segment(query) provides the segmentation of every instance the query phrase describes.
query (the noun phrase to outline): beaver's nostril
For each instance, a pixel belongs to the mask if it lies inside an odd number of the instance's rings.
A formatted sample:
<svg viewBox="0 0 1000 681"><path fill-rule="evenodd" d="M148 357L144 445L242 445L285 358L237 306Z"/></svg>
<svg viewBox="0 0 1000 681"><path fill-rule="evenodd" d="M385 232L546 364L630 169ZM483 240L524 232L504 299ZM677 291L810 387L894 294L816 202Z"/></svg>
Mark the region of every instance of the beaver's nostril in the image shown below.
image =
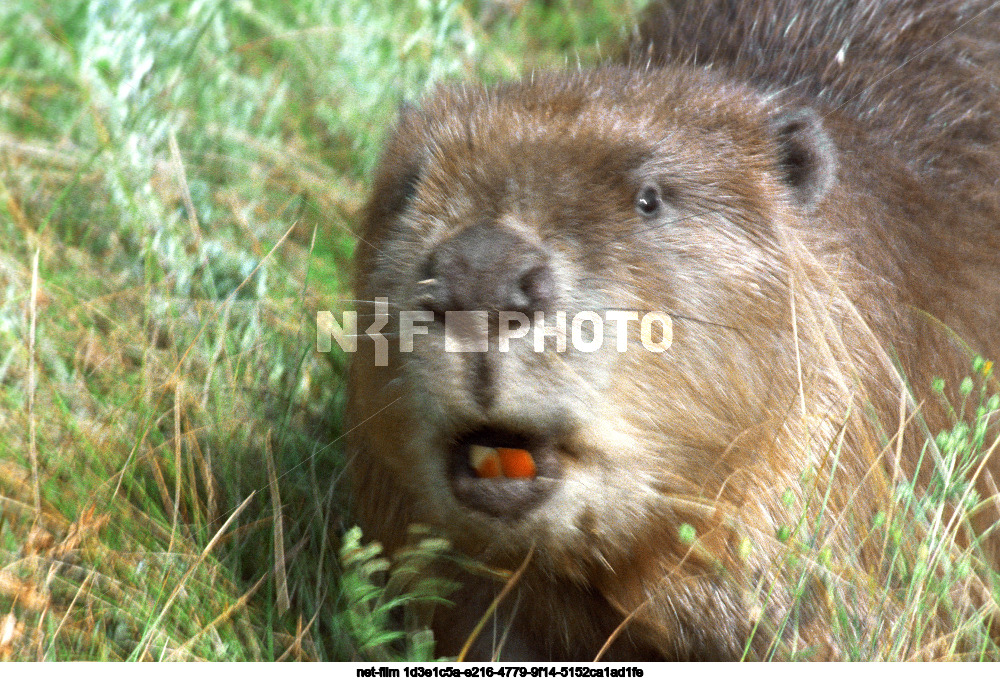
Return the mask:
<svg viewBox="0 0 1000 681"><path fill-rule="evenodd" d="M418 302L426 308L440 313L452 310L494 310L530 313L544 310L552 303L555 293L555 280L548 256L542 249L509 230L486 223L477 223L438 245L429 257L423 271L427 278L421 282L423 286Z"/></svg>

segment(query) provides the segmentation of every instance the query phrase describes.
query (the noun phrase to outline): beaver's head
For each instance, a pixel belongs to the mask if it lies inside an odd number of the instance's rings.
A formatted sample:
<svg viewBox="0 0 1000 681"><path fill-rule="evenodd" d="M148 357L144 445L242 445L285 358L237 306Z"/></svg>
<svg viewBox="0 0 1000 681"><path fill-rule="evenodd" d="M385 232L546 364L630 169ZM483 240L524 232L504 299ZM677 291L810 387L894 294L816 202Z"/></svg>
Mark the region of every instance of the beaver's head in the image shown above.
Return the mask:
<svg viewBox="0 0 1000 681"><path fill-rule="evenodd" d="M418 109L405 109L386 150L367 209L358 255L359 334L374 320L379 298L387 299L387 366L378 366L377 343L365 340L352 360L350 434L359 466L374 468L402 498L379 499L386 509L406 507L406 517L443 527L467 550L514 558L534 543L549 562L575 574L634 555L641 527L658 527L665 548L684 524L703 536L726 514L768 514L800 462L765 460L796 401L798 382L784 229L813 212L834 180L834 149L813 112L691 72L610 70L542 77L490 89L444 88ZM507 473L497 463L504 453L521 459ZM499 475L484 477L485 460Z"/></svg>

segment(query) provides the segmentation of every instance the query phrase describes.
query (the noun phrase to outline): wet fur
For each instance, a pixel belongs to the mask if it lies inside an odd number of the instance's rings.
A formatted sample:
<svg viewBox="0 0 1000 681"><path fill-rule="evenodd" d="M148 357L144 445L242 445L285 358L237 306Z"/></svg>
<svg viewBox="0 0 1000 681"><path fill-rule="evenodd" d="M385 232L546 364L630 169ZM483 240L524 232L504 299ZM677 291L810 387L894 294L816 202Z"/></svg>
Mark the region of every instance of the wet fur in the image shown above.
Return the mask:
<svg viewBox="0 0 1000 681"><path fill-rule="evenodd" d="M412 354L391 353L389 367L376 367L370 346L361 345L351 367L348 419L355 513L368 535L396 549L413 521L435 526L465 552L493 566L513 570L534 550L522 579L498 610L496 636L481 635L471 655L488 658L500 636L508 659L592 659L615 632L604 659L839 658L822 579L801 586L782 560L789 549L775 534L825 503L815 538L841 564L877 576L882 536L871 533L872 517L891 503L895 478L912 473L926 434L950 424L929 392L931 377L943 376L954 389L974 352L996 357L1000 341L1000 19L988 2L868 2L658 2L634 37L627 65L544 75L491 88L448 86L402 114L374 183L358 253L358 298L388 297L394 309L414 309L422 264L435 248L469 223L487 219L547 249L556 264L559 309L664 309L676 320L668 359L647 353L533 354L523 347L474 369L467 356L443 354L440 335L430 334ZM558 431L565 454L563 481L552 499L513 522L465 509L448 490L440 440L460 424L484 422ZM464 590L434 623L441 654L456 654L502 583L467 576ZM635 213L632 199L645 177L670 186L670 214L652 226ZM856 621L878 641L892 608L851 587ZM694 546L681 539L683 524L697 531ZM993 462L980 484L989 496Z"/></svg>

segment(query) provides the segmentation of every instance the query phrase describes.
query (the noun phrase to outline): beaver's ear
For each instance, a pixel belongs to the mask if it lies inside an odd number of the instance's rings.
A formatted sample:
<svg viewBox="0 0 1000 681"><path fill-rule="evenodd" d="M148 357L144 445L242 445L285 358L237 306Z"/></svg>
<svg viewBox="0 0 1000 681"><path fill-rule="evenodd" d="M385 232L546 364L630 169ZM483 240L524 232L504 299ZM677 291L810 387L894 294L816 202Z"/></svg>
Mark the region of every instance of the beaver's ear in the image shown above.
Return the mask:
<svg viewBox="0 0 1000 681"><path fill-rule="evenodd" d="M398 104L397 111L397 125L399 125L416 119L419 114L419 108L410 100L403 100Z"/></svg>
<svg viewBox="0 0 1000 681"><path fill-rule="evenodd" d="M401 210L412 198L417 191L421 177L421 162L424 152L422 144L421 126L423 122L423 114L416 106L404 102L399 108L395 129L384 150L376 174L371 197L370 211L382 215L391 215Z"/></svg>
<svg viewBox="0 0 1000 681"><path fill-rule="evenodd" d="M771 122L771 129L777 144L779 157L778 162L783 181L791 188L793 195L802 207L810 210L820 201L835 181L837 160L835 146L823 126L821 118L811 108L802 108L778 114Z"/></svg>

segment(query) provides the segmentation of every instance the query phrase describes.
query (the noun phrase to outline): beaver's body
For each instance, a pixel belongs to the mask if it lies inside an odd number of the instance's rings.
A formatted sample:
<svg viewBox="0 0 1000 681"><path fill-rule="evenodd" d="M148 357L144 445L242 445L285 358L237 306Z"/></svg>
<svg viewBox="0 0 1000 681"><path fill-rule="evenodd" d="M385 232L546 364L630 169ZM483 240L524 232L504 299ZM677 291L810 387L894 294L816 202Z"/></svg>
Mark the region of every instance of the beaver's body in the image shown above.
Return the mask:
<svg viewBox="0 0 1000 681"><path fill-rule="evenodd" d="M351 364L349 430L357 516L370 536L397 547L411 522L428 523L448 535L459 549L497 567L515 569L533 549L526 572L498 610L495 630L478 638L472 654L487 657L502 638L502 656L535 659L591 659L611 636L605 657L688 659L840 654L829 617L832 583L844 580L845 570L803 572L788 561L791 546L876 575L883 545L874 520L890 506L901 473L912 473L925 439L921 420L934 432L949 424L929 392L932 375L956 385L974 352L997 356L1000 340L1000 20L988 1L864 2L715 2L661 3L643 26L628 66L540 76L490 89L446 88L402 117L376 180L359 249L358 298L388 297L391 311L423 310L434 317L408 354L392 341L387 367L377 367L372 346L362 346ZM488 353L446 353L443 323L447 312L473 310L543 313L550 324L557 313L664 310L673 319L673 344L662 354L645 349L633 322L626 353L607 340L596 352L533 348L530 334L500 353L494 327ZM501 585L469 577L454 609L443 612L434 626L444 654L455 654ZM539 475L528 479L477 479L468 459L476 447L524 449L532 453ZM850 590L849 618L879 641L878 595ZM914 391L904 397L898 367Z"/></svg>

